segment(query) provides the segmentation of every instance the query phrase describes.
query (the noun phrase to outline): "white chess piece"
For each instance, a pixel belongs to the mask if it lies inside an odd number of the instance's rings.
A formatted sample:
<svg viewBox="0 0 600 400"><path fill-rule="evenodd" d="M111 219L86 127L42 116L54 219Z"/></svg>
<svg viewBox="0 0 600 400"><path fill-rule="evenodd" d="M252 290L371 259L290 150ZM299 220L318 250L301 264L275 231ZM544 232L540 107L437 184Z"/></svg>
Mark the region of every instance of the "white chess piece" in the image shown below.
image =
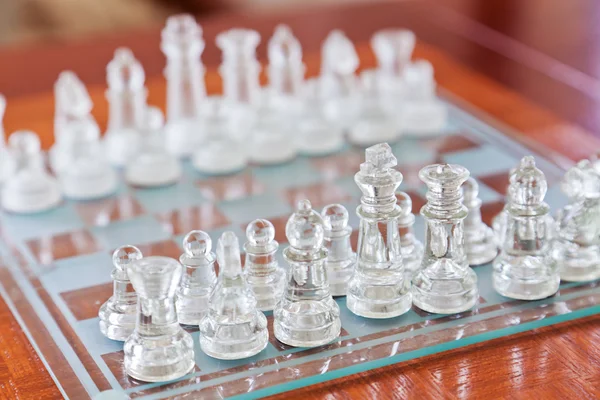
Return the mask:
<svg viewBox="0 0 600 400"><path fill-rule="evenodd" d="M173 154L180 157L189 156L192 152L202 141L202 136L199 127L201 106L206 96L204 80L205 69L201 61L201 56L205 46L202 36L202 30L191 14L179 14L168 18L161 34L161 49L168 61L164 73L167 83L167 120L165 134L167 149Z"/></svg>
<svg viewBox="0 0 600 400"><path fill-rule="evenodd" d="M56 179L49 174L45 168L39 137L32 131L18 131L11 135L8 142L9 148L16 160L17 172L8 179L3 186L1 200L2 206L6 211L21 214L41 212L51 209L59 205L62 199L59 185Z"/></svg>
<svg viewBox="0 0 600 400"><path fill-rule="evenodd" d="M70 138L68 143L64 143L61 153L63 157L63 166L57 174L64 196L75 200L90 200L109 196L116 191L118 183L117 173L107 161L97 134L97 126L84 118L83 120L70 122L65 128L64 137Z"/></svg>
<svg viewBox="0 0 600 400"><path fill-rule="evenodd" d="M164 118L161 110L156 107L148 106L145 112L146 118L142 121L142 125L139 130L142 141L139 150L127 160L125 171L125 180L131 185L139 187L158 187L176 183L180 179L182 172L180 160L174 155L168 152L164 144Z"/></svg>
<svg viewBox="0 0 600 400"><path fill-rule="evenodd" d="M0 94L0 185L11 175L14 173L16 165L13 157L6 147L5 135L4 130L3 123L3 119L6 108L6 100L4 96Z"/></svg>
<svg viewBox="0 0 600 400"><path fill-rule="evenodd" d="M120 48L115 51L114 57L107 66L107 76L108 88L106 95L109 105L109 116L107 132L104 137L105 150L110 163L119 167L124 166L127 162L139 149L141 141L139 131L145 117L147 91L144 85L145 79L144 71L141 65L135 58L130 49Z"/></svg>

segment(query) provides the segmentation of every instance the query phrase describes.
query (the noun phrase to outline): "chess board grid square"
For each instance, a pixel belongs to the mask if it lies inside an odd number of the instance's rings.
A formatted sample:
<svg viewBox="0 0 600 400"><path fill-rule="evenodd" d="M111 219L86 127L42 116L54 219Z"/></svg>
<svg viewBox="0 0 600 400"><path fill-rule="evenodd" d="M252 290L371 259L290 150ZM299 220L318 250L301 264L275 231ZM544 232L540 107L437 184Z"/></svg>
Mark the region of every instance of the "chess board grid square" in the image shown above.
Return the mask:
<svg viewBox="0 0 600 400"><path fill-rule="evenodd" d="M195 182L189 182L184 180L176 184L164 187L156 188L136 189L131 192L144 209L149 213L155 214L160 213L164 213L169 211L201 205L207 201L202 192L196 185Z"/></svg>
<svg viewBox="0 0 600 400"><path fill-rule="evenodd" d="M128 220L116 221L106 226L89 228L95 239L106 249L111 249L116 248L125 244L136 243L148 243L157 242L168 239L171 235L164 227L157 218L152 215L146 215Z"/></svg>
<svg viewBox="0 0 600 400"><path fill-rule="evenodd" d="M473 177L477 177L495 174L505 172L518 165L519 158L512 155L494 146L485 144L479 147L443 155L444 162L461 165L467 168Z"/></svg>

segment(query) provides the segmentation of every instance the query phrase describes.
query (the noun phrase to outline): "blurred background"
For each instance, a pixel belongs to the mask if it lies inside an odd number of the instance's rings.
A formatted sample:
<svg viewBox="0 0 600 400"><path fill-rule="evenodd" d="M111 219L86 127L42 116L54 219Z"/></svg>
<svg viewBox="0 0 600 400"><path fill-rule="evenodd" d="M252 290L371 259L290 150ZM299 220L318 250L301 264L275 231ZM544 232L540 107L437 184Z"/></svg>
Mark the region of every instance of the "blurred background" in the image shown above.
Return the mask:
<svg viewBox="0 0 600 400"><path fill-rule="evenodd" d="M124 30L162 24L168 15L179 12L188 12L200 17L232 11L248 14L257 13L273 13L295 8L314 7L339 3L351 3L366 2L370 0L0 0L0 45L49 41L58 41L75 37L79 38L103 32L117 33Z"/></svg>

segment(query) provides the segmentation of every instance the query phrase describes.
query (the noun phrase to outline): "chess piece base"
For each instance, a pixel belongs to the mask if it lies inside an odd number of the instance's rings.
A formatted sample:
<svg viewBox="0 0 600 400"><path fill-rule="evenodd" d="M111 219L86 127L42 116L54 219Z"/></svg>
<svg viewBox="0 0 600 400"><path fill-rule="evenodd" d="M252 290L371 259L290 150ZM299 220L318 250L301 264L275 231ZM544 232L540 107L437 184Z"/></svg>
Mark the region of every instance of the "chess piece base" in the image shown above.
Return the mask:
<svg viewBox="0 0 600 400"><path fill-rule="evenodd" d="M180 328L176 335L161 335L153 337L142 337L134 332L126 341L124 347L124 363L127 374L134 379L146 382L162 382L179 378L192 371L195 365L194 356L194 343L190 334Z"/></svg>
<svg viewBox="0 0 600 400"><path fill-rule="evenodd" d="M482 224L480 229L472 232L465 232L465 248L469 265L480 265L489 263L495 258L498 253L496 241L496 238L492 229L483 224Z"/></svg>
<svg viewBox="0 0 600 400"><path fill-rule="evenodd" d="M192 163L194 167L198 172L209 175L226 175L235 173L244 169L248 162L244 149L240 148L234 143L225 143L217 145L208 145L196 152L193 156Z"/></svg>
<svg viewBox="0 0 600 400"><path fill-rule="evenodd" d="M299 152L303 155L316 157L329 155L337 152L344 146L345 142L342 130L335 127L323 121L322 123L309 120L301 123L297 147Z"/></svg>
<svg viewBox="0 0 600 400"><path fill-rule="evenodd" d="M114 166L121 167L127 164L127 162L135 156L140 147L141 138L138 132L132 129L126 129L119 131L111 131L107 132L103 139L107 158L110 163Z"/></svg>
<svg viewBox="0 0 600 400"><path fill-rule="evenodd" d="M194 149L198 148L200 143L202 140L202 124L191 118L173 122L168 122L165 128L165 142L168 152L177 157L185 158L191 155Z"/></svg>
<svg viewBox="0 0 600 400"><path fill-rule="evenodd" d="M125 341L134 331L136 320L137 297L134 294L133 303L129 304L120 304L117 308L112 297L105 303L101 307L99 311L99 316L100 320L99 324L102 334L112 340L121 341Z"/></svg>
<svg viewBox="0 0 600 400"><path fill-rule="evenodd" d="M418 100L414 101L408 100L403 104L402 121L403 130L407 136L425 136L436 135L442 132L447 123L447 110L444 104L436 100Z"/></svg>
<svg viewBox="0 0 600 400"><path fill-rule="evenodd" d="M279 268L274 272L268 275L260 276L246 274L246 280L252 289L257 302L256 308L262 311L266 311L273 310L282 297L286 281L285 279L286 275L284 269Z"/></svg>
<svg viewBox="0 0 600 400"><path fill-rule="evenodd" d="M135 158L133 161L128 164L125 170L125 179L131 185L138 187L157 187L170 185L175 183L180 179L182 171L179 161L168 154L152 153L147 153Z"/></svg>
<svg viewBox="0 0 600 400"><path fill-rule="evenodd" d="M62 174L59 178L65 197L75 200L90 200L97 199L109 196L116 191L118 182L117 175L113 169L107 165L97 165L85 164L74 166L75 170L71 171L63 170Z"/></svg>
<svg viewBox="0 0 600 400"><path fill-rule="evenodd" d="M23 171L13 178L8 180L2 189L2 206L6 211L19 214L26 214L47 211L58 206L62 200L59 184L53 177L42 173L30 173L27 171Z"/></svg>
<svg viewBox="0 0 600 400"><path fill-rule="evenodd" d="M279 304L274 313L274 335L281 342L290 346L297 347L315 347L327 344L339 337L341 330L341 324L339 316L339 307L333 299L327 299L320 301L304 300L292 302L284 298Z"/></svg>
<svg viewBox="0 0 600 400"><path fill-rule="evenodd" d="M209 315L205 317L200 325L200 345L203 351L211 357L224 360L233 360L247 358L255 355L262 351L268 344L268 334L266 317L260 312L256 312L256 319L252 323L225 325L227 324L216 321Z"/></svg>
<svg viewBox="0 0 600 400"><path fill-rule="evenodd" d="M435 270L435 264L426 269L422 269L414 276L412 289L414 305L420 309L427 312L437 314L453 314L463 312L469 310L475 306L479 298L477 283L477 277L473 269L467 268L463 276L458 276L451 278L440 278L430 277L429 271ZM447 270L455 269L457 268L447 268ZM441 260L437 262L442 262L445 260ZM441 271L446 268L440 268Z"/></svg>
<svg viewBox="0 0 600 400"><path fill-rule="evenodd" d="M368 147L378 143L387 142L391 143L397 141L400 137L400 129L395 125L393 120L389 119L382 115L381 118L375 119L359 119L349 130L348 140L353 144L360 147Z"/></svg>
<svg viewBox="0 0 600 400"><path fill-rule="evenodd" d="M526 256L520 257L516 257L505 255L501 255L495 261L493 267L493 287L500 294L506 297L521 300L537 300L549 297L555 294L559 288L560 278L556 266L541 257Z"/></svg>
<svg viewBox="0 0 600 400"><path fill-rule="evenodd" d="M348 283L347 300L347 306L350 311L357 315L368 318L380 319L385 318L392 318L403 314L409 311L412 305L412 295L410 291L410 285L408 281L404 279L399 284L366 284L355 278Z"/></svg>
<svg viewBox="0 0 600 400"><path fill-rule="evenodd" d="M558 240L554 244L554 248L552 252L552 256L559 268L561 280L566 281L574 282L591 281L600 278L600 246L580 246L574 243Z"/></svg>

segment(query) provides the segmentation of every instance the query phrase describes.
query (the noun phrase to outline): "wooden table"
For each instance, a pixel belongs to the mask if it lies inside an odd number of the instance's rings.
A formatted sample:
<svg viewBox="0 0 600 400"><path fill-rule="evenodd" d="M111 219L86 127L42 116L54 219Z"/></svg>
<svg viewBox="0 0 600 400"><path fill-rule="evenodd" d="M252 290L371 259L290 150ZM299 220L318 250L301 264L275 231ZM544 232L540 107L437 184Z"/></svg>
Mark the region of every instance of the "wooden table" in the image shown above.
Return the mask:
<svg viewBox="0 0 600 400"><path fill-rule="evenodd" d="M202 59L208 68L207 85L210 92L219 91L220 81L216 68L221 58L214 44L214 35L226 28L241 26L257 29L266 38L278 22L288 23L303 43L309 76L318 72L320 42L332 28L342 28L356 44L364 67L374 66L375 61L368 45L370 34L383 27L401 26L414 30L419 38L415 55L433 62L440 87L464 103L478 108L522 134L522 139L542 145L572 160L583 158L600 148L599 132L600 72L598 68L597 21L600 5L593 0L464 0L406 1L305 10L283 16L218 15L202 21L207 47ZM537 330L393 366L280 395L275 398L379 399L407 398L600 398L600 315ZM52 85L61 69L72 69L88 84L95 104L94 114L102 125L106 123L107 107L103 95L106 64L117 46L130 46L145 66L150 90L149 103L164 106L165 90L161 72L165 62L158 48L160 26L146 31L88 39L73 38L73 42L51 44L30 48L9 48L0 50L0 89L10 100L4 126L8 132L25 127L41 133L44 147L51 145L53 112ZM0 398L60 398L60 393L5 303L0 299ZM264 42L259 50L260 59L266 58Z"/></svg>

